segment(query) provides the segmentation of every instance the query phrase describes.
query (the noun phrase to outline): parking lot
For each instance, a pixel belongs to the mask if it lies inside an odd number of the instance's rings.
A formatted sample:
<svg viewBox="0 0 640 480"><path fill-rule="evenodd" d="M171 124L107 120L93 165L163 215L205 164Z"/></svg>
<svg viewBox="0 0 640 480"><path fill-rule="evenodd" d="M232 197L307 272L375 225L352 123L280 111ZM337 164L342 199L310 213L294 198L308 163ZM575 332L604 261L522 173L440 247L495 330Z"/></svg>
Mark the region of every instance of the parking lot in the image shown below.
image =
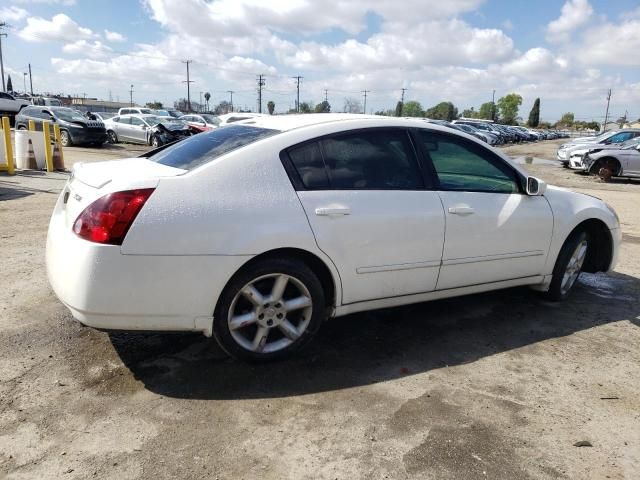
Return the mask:
<svg viewBox="0 0 640 480"><path fill-rule="evenodd" d="M105 333L80 326L50 291L43 263L48 218L67 175L34 172L0 177L0 476L12 479L78 478L344 479L375 478L404 479L548 479L633 479L640 468L640 182L627 179L603 183L562 168L553 159L560 140L508 146L505 150L533 174L555 184L600 197L617 209L623 230L623 245L615 274L583 275L568 302L544 303L534 291L520 288L354 315L328 321L312 345L295 359L259 366L229 360L210 339L198 335ZM100 149L70 148L65 151L66 164L139 155L145 148L117 145Z"/></svg>

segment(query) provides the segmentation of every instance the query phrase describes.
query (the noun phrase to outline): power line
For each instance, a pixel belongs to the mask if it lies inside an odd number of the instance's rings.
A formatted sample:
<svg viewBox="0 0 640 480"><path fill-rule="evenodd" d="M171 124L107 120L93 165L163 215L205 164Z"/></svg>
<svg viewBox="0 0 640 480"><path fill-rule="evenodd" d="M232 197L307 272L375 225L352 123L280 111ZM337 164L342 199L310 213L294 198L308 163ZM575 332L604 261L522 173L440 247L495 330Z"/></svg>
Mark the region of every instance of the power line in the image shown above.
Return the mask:
<svg viewBox="0 0 640 480"><path fill-rule="evenodd" d="M192 111L190 99L190 83L193 83L193 81L190 81L189 64L193 62L193 60L184 60L181 62L186 64L186 66L187 80L182 82L187 84L187 103L188 111L190 112Z"/></svg>
<svg viewBox="0 0 640 480"><path fill-rule="evenodd" d="M258 113L262 113L262 88L265 84L265 81L264 74L259 74L258 77Z"/></svg>
<svg viewBox="0 0 640 480"><path fill-rule="evenodd" d="M300 96L300 83L302 78L305 78L301 76L295 76L291 78L293 78L296 80L297 86L296 106L296 112L299 113L300 104L299 100Z"/></svg>

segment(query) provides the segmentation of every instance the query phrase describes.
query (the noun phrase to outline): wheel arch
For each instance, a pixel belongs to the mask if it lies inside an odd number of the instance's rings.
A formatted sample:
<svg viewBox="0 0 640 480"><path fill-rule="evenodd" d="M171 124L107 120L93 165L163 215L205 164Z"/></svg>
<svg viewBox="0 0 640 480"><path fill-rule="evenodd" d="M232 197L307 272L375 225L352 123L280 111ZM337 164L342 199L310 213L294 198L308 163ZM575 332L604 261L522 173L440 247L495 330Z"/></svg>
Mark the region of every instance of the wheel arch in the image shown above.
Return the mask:
<svg viewBox="0 0 640 480"><path fill-rule="evenodd" d="M620 161L616 158L612 156L607 156L600 158L595 162L590 169L590 173L594 174L598 174L599 170L610 161L614 162L614 165L616 165L616 169L615 172L612 172L615 177L621 173L622 173L622 165Z"/></svg>
<svg viewBox="0 0 640 480"><path fill-rule="evenodd" d="M602 271L607 271L613 259L613 238L610 230L606 224L601 220L596 218L590 218L579 223L570 233L567 237L567 239L577 231L585 231L589 236L590 242L590 246L587 253L587 257L583 266L583 271L590 273L594 273Z"/></svg>
<svg viewBox="0 0 640 480"><path fill-rule="evenodd" d="M338 296L340 285L340 279L332 271L325 261L315 254L299 248L284 247L271 250L262 253L252 258L242 265L227 281L223 290L224 291L235 276L242 271L267 259L279 259L283 258L299 260L304 263L317 275L325 294L326 306L331 315L339 300ZM217 309L222 294L217 299L215 308Z"/></svg>

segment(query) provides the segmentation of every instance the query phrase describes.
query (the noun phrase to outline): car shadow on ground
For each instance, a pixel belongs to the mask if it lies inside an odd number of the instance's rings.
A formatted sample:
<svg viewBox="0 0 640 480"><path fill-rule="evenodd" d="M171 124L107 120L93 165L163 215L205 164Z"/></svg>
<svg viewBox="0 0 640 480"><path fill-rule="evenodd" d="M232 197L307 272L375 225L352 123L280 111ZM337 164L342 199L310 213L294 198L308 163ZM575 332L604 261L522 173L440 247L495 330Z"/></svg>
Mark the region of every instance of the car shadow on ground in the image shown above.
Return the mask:
<svg viewBox="0 0 640 480"><path fill-rule="evenodd" d="M31 189L17 188L13 185L9 183L8 187L3 186L4 181L3 183L0 179L0 201L12 200L22 198L27 196L32 195L36 192Z"/></svg>
<svg viewBox="0 0 640 480"><path fill-rule="evenodd" d="M614 322L628 320L640 327L639 315L640 279L616 273L611 275L583 275L569 300L561 303L546 302L535 292L525 287L357 314L332 320L324 325L313 343L297 357L264 365L249 364L230 359L211 340L199 335L110 333L110 339L117 353L135 377L151 391L169 397L195 399L269 398L314 393L361 386L445 367L468 363L496 354Z"/></svg>

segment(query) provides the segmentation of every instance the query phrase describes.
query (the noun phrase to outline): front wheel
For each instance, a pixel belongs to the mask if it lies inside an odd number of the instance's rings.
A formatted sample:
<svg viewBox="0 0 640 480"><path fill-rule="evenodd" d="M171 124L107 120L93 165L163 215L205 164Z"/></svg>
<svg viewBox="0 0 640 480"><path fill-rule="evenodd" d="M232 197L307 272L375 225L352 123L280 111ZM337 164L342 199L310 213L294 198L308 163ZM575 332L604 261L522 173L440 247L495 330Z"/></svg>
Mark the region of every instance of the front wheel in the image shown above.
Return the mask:
<svg viewBox="0 0 640 480"><path fill-rule="evenodd" d="M151 140L151 146L155 148L157 148L161 146L162 144L161 140L157 137L159 136L154 135Z"/></svg>
<svg viewBox="0 0 640 480"><path fill-rule="evenodd" d="M68 147L72 145L73 143L70 135L68 131L64 130L60 130L60 142L63 147Z"/></svg>
<svg viewBox="0 0 640 480"><path fill-rule="evenodd" d="M234 276L221 295L214 316L213 331L216 339L222 348L231 356L248 361L267 361L285 357L298 350L310 341L319 328L326 315L326 309L324 292L320 281L307 265L296 260L274 259L262 262L241 271Z"/></svg>
<svg viewBox="0 0 640 480"><path fill-rule="evenodd" d="M569 295L581 272L589 250L589 237L587 233L583 231L576 231L569 236L562 248L559 254L555 264L549 290L543 295L548 299L552 301L558 301L566 299Z"/></svg>
<svg viewBox="0 0 640 480"><path fill-rule="evenodd" d="M118 139L116 133L113 131L109 130L108 132L107 130L107 139L108 143L113 144L114 144L118 143Z"/></svg>

